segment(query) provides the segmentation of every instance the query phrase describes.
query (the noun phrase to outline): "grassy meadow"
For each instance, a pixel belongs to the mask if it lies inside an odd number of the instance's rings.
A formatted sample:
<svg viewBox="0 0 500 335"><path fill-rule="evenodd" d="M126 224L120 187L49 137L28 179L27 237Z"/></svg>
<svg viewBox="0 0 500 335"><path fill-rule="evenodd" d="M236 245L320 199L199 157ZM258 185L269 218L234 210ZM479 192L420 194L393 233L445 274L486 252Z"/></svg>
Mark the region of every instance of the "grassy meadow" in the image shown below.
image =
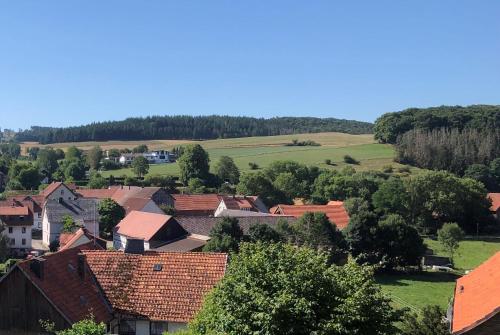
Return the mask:
<svg viewBox="0 0 500 335"><path fill-rule="evenodd" d="M405 307L415 310L420 309L427 305L438 305L445 310L453 294L456 279L460 276L455 274L439 272L426 272L411 274L386 274L377 276L377 280L382 286L383 291L391 297L395 305L399 307ZM459 272L463 273L476 267L500 250L500 239L495 239L467 239L461 242L458 250L454 257L455 261L455 266ZM430 239L425 239L425 243L438 255L447 256L446 252L442 249L438 241Z"/></svg>
<svg viewBox="0 0 500 335"><path fill-rule="evenodd" d="M232 157L241 171L250 171L249 163L257 163L260 168L264 168L274 161L279 160L293 160L304 164L318 166L323 168L340 169L346 165L343 161L343 156L347 154L359 161L360 165L353 165L356 170L380 170L383 166L391 165L395 168L402 166L393 162L394 150L392 146L376 143L371 134L357 135L329 132L331 133L321 133L242 138L195 141L167 140L135 141L85 142L73 143L65 143L49 144L54 148L60 148L64 150L73 145L86 151L97 144L104 150L114 148L121 149L126 148L130 149L140 144L145 144L151 149L171 149L176 146L194 143L201 144L209 154L213 166L220 156L226 155ZM179 171L178 164L150 165L150 174L177 175ZM291 143L294 138L300 141L311 140L321 144L321 146L286 146L287 143ZM103 176L113 175L117 176L133 174L130 168L110 171L102 171ZM36 143L23 143L23 147L36 146ZM325 165L325 159L330 159L335 165Z"/></svg>

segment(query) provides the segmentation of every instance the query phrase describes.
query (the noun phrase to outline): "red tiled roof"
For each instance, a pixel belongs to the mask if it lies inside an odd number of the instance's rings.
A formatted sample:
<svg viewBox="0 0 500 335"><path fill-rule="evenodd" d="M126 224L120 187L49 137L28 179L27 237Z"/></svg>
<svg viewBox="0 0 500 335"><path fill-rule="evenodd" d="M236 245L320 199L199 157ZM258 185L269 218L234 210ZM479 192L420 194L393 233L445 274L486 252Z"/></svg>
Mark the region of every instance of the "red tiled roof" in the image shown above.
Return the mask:
<svg viewBox="0 0 500 335"><path fill-rule="evenodd" d="M500 251L468 274L457 280L454 296L452 326L452 334L461 334L475 327L489 319L500 312Z"/></svg>
<svg viewBox="0 0 500 335"><path fill-rule="evenodd" d="M61 233L59 238L60 246L59 252L73 247L73 244L78 241L78 239L85 235L89 241L94 241L95 238L98 243L95 243L96 249L104 249L104 246L106 246L106 241L98 237L96 238L94 235L90 234L86 228L79 228L78 230L72 233Z"/></svg>
<svg viewBox="0 0 500 335"><path fill-rule="evenodd" d="M76 187L76 185L71 183L67 184L66 184L62 182L53 182L47 186L44 190L40 192L40 196L41 195L46 198L47 197L55 191L59 186L64 185L70 189L70 190L74 190Z"/></svg>
<svg viewBox="0 0 500 335"><path fill-rule="evenodd" d="M496 212L500 207L500 193L489 193L488 196L491 199L492 203L490 209L492 212Z"/></svg>
<svg viewBox="0 0 500 335"><path fill-rule="evenodd" d="M247 209L245 210L257 209L254 203L254 197L230 196L221 196L220 198L223 200L226 205L227 208L230 209L240 210Z"/></svg>
<svg viewBox="0 0 500 335"><path fill-rule="evenodd" d="M349 216L343 205L343 202L338 201L334 203L326 205L283 205L281 204L271 208L270 212L273 214L277 214L290 215L298 218L307 212L320 212L325 213L329 220L336 225L338 229L343 229L348 226L349 220Z"/></svg>
<svg viewBox="0 0 500 335"><path fill-rule="evenodd" d="M77 189L79 190L75 191L83 197L90 198L104 199L107 198L111 198L116 191L116 189L112 189L108 188L110 189Z"/></svg>
<svg viewBox="0 0 500 335"><path fill-rule="evenodd" d="M0 207L0 216L27 216L29 213L28 207L20 206L2 206L4 207Z"/></svg>
<svg viewBox="0 0 500 335"><path fill-rule="evenodd" d="M125 218L120 221L116 227L118 234L134 238L140 238L149 241L171 218L171 216L153 213L137 211L131 211Z"/></svg>
<svg viewBox="0 0 500 335"><path fill-rule="evenodd" d="M216 194L199 194L195 195L191 194L172 194L174 201L174 207L177 213L187 212L192 211L204 212L212 214L217 208L219 204L220 200L219 196Z"/></svg>
<svg viewBox="0 0 500 335"><path fill-rule="evenodd" d="M129 254L118 251L84 251L88 265L113 308L119 312L144 316L152 320L157 320L175 322L189 322L201 306L204 297L224 275L228 255L220 253L201 253L147 252L143 255ZM161 264L161 271L154 271L154 265Z"/></svg>
<svg viewBox="0 0 500 335"><path fill-rule="evenodd" d="M43 293L71 322L76 322L86 318L92 312L97 322L106 322L112 319L104 298L87 270L83 281L77 272L78 258L78 254L83 250L88 250L95 247L90 243L71 249L70 249L45 256L43 280L39 278L30 270L30 263L34 261L33 259L25 261L18 264L20 268L26 275Z"/></svg>

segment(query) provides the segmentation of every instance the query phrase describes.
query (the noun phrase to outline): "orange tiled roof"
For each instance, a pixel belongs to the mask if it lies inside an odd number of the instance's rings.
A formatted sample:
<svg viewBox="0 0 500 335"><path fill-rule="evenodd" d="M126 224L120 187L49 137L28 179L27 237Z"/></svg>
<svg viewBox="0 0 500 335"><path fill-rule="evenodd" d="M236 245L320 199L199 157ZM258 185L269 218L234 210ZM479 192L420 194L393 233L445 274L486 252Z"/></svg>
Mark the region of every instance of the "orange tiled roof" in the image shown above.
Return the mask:
<svg viewBox="0 0 500 335"><path fill-rule="evenodd" d="M271 208L270 213L273 214L277 214L290 215L296 217L300 217L307 212L320 212L325 213L329 220L336 225L338 229L343 229L348 226L349 220L349 216L343 205L343 202L339 201L326 205L283 205L281 204Z"/></svg>
<svg viewBox="0 0 500 335"><path fill-rule="evenodd" d="M86 236L89 241L94 241L94 238L98 242L94 244L96 249L105 249L106 241L89 233L86 228L79 228L78 230L72 233L61 233L59 239L60 245L59 252L73 247L73 244L78 241L79 237Z"/></svg>
<svg viewBox="0 0 500 335"><path fill-rule="evenodd" d="M47 186L44 190L40 192L40 195L44 196L45 198L47 197L56 190L59 186L64 185L70 189L70 190L74 190L76 188L75 184L72 183L66 184L62 182L53 182Z"/></svg>
<svg viewBox="0 0 500 335"><path fill-rule="evenodd" d="M492 201L492 204L490 208L491 211L496 212L500 207L500 193L489 193L488 196Z"/></svg>
<svg viewBox="0 0 500 335"><path fill-rule="evenodd" d="M220 200L219 196L216 194L172 194L174 201L174 205L176 212L195 211L203 212L204 211L208 213L213 214L217 208L219 204Z"/></svg>
<svg viewBox="0 0 500 335"><path fill-rule="evenodd" d="M219 253L196 253L154 252L148 251L144 255L128 254L118 251L84 251L89 267L97 280L107 299L116 311L129 314L138 314L153 320L176 322L189 322L201 306L204 297L224 275L228 255ZM156 264L161 265L161 271L153 271Z"/></svg>
<svg viewBox="0 0 500 335"><path fill-rule="evenodd" d="M91 312L99 323L109 321L111 317L104 299L88 271L86 272L83 281L79 276L77 271L78 261L78 254L83 250L88 250L94 248L93 243L87 243L76 248L70 249L52 254L48 256L42 256L45 260L44 265L44 274L43 279L38 278L30 269L30 264L34 259L25 261L18 264L20 268L26 275L61 312L72 322L76 322L88 317Z"/></svg>
<svg viewBox="0 0 500 335"><path fill-rule="evenodd" d="M4 207L0 207L0 215L3 216L27 216L29 213L28 207L20 206L2 206Z"/></svg>
<svg viewBox="0 0 500 335"><path fill-rule="evenodd" d="M500 312L500 251L496 254L468 274L457 280L454 296L452 326L452 334L460 334L474 328Z"/></svg>
<svg viewBox="0 0 500 335"><path fill-rule="evenodd" d="M254 203L256 197L248 196L249 197L239 196L221 196L220 198L223 200L226 205L227 209L242 210L246 210L257 209L255 204Z"/></svg>
<svg viewBox="0 0 500 335"><path fill-rule="evenodd" d="M137 211L131 211L125 218L120 221L116 227L118 233L130 237L137 238L141 238L148 241L171 219L171 216L160 214Z"/></svg>

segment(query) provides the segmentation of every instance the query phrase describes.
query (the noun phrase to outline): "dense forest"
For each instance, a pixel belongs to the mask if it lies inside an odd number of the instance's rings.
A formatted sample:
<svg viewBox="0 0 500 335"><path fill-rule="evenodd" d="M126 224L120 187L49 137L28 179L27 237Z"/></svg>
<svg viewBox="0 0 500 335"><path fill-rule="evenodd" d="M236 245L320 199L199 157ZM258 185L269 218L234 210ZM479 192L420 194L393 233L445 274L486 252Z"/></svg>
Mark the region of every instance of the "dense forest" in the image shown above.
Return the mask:
<svg viewBox="0 0 500 335"><path fill-rule="evenodd" d="M44 144L62 142L101 141L110 140L140 140L163 139L191 139L195 140L242 137L279 135L299 133L334 132L342 132L352 134L361 134L372 133L373 127L372 123L331 118L295 117L280 117L267 119L261 118L220 116L154 116L142 118L129 118L125 120L94 123L87 125L63 128L44 127L34 126L30 129L20 132L16 136L17 141L36 141Z"/></svg>
<svg viewBox="0 0 500 335"><path fill-rule="evenodd" d="M413 129L420 129L428 131L441 128L462 130L469 128L484 130L485 129L500 129L500 105L472 105L467 107L457 106L444 106L421 109L417 108L412 108L399 112L386 113L376 120L374 128L374 134L376 139L383 143L396 143L398 137Z"/></svg>
<svg viewBox="0 0 500 335"><path fill-rule="evenodd" d="M462 175L468 167L474 164L480 164L487 165L496 158L500 156L500 129L487 129L483 130L475 129L468 129L460 130L456 128L452 129L441 128L428 131L420 129L414 129L407 132L398 138L396 147L397 153L397 158L401 163L414 165L425 168L436 170L447 170Z"/></svg>

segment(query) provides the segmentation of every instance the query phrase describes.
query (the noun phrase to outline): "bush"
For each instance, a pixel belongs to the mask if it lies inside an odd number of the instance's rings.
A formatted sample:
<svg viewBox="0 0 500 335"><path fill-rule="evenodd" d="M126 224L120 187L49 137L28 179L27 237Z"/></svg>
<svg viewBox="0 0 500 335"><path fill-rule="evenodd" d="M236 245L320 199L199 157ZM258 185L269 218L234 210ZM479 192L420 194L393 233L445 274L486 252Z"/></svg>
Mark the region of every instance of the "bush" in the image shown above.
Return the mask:
<svg viewBox="0 0 500 335"><path fill-rule="evenodd" d="M325 161L324 161L326 165L331 165L332 162L331 159L325 159Z"/></svg>
<svg viewBox="0 0 500 335"><path fill-rule="evenodd" d="M112 160L104 159L101 166L103 170L116 170L121 168L121 165L118 163Z"/></svg>
<svg viewBox="0 0 500 335"><path fill-rule="evenodd" d="M391 173L393 172L393 168L392 165L386 165L382 167L382 171L385 173Z"/></svg>
<svg viewBox="0 0 500 335"><path fill-rule="evenodd" d="M398 172L403 173L409 173L411 172L410 167L406 166L403 166L398 168Z"/></svg>
<svg viewBox="0 0 500 335"><path fill-rule="evenodd" d="M358 165L359 163L359 161L358 161L351 156L349 155L344 155L343 159L345 163L350 164Z"/></svg>
<svg viewBox="0 0 500 335"><path fill-rule="evenodd" d="M253 162L249 162L248 164L251 170L255 170L259 169L259 167L257 163Z"/></svg>

